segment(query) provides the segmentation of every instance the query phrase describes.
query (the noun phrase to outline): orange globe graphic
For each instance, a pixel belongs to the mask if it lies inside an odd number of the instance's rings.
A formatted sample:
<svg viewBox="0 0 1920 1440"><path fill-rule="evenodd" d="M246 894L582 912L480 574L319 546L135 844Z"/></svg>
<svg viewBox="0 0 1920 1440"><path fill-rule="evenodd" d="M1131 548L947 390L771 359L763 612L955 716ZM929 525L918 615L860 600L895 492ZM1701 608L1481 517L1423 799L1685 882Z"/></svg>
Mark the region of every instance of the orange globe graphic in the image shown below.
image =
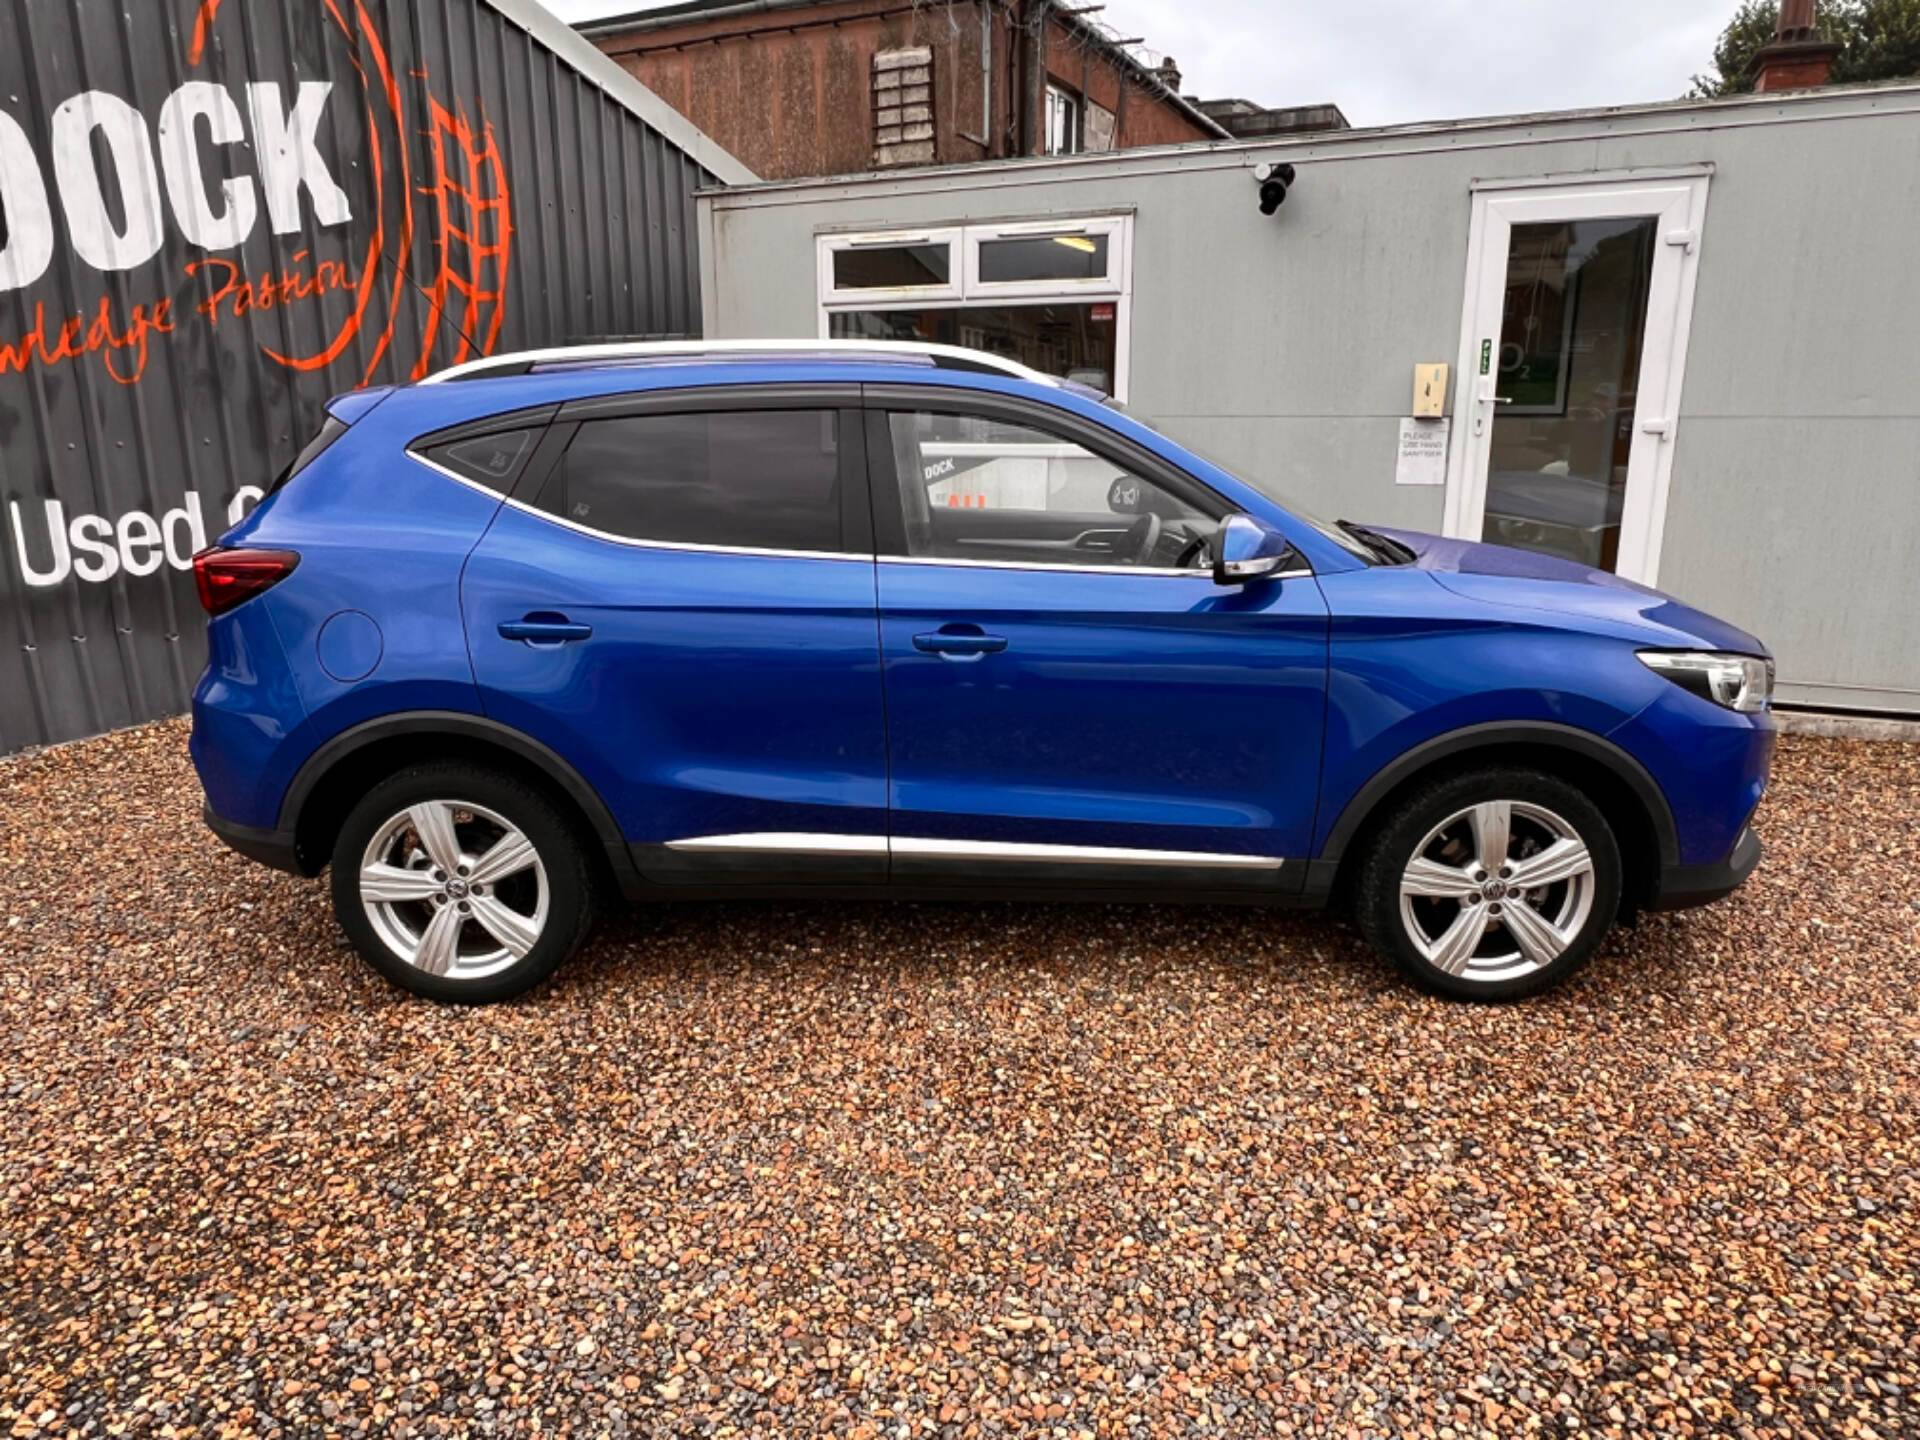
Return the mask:
<svg viewBox="0 0 1920 1440"><path fill-rule="evenodd" d="M325 369L365 336L373 337L357 385L371 384L388 358L407 379L419 380L435 369L491 353L500 335L513 238L509 181L495 133L483 114L476 125L461 106L450 109L432 94L430 76L414 71L426 114L412 117L381 32L361 0L316 0L358 83L367 129L368 170L373 200L371 223L346 313L338 318L325 342L304 354L285 353L263 344L262 353L283 366L302 372ZM199 0L187 57L190 68L200 66L216 36L224 0ZM416 157L408 140L417 133L425 139L425 170L416 177ZM409 295L423 302L424 318L403 326ZM416 268L417 233L425 235L431 259Z"/></svg>

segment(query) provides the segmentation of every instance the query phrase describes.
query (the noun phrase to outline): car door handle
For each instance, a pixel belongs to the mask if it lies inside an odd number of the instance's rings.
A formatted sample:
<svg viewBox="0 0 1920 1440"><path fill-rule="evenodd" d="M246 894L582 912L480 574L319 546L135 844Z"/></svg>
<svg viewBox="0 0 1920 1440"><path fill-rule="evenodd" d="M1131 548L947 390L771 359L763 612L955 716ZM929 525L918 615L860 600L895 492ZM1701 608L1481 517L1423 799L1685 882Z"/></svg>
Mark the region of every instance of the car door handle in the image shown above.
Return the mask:
<svg viewBox="0 0 1920 1440"><path fill-rule="evenodd" d="M507 621L499 623L498 632L505 639L526 642L531 645L554 645L588 639L592 634L592 627L584 623L572 622L562 615L535 613L517 621Z"/></svg>
<svg viewBox="0 0 1920 1440"><path fill-rule="evenodd" d="M1004 651L1009 643L1006 638L985 633L974 625L949 625L936 632L920 634L913 637L913 644L919 651L949 657L976 657Z"/></svg>

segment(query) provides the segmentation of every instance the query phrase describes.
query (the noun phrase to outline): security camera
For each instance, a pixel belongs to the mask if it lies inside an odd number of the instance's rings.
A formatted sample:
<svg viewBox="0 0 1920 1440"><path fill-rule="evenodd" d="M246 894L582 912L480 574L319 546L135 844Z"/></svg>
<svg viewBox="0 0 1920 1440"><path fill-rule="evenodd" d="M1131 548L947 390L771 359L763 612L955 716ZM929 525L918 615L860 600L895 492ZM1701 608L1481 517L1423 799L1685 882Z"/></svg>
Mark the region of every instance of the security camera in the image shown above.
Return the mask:
<svg viewBox="0 0 1920 1440"><path fill-rule="evenodd" d="M1254 176L1259 185L1259 208L1263 215L1273 215L1286 198L1287 193L1295 178L1295 167L1287 163L1282 162L1255 166Z"/></svg>

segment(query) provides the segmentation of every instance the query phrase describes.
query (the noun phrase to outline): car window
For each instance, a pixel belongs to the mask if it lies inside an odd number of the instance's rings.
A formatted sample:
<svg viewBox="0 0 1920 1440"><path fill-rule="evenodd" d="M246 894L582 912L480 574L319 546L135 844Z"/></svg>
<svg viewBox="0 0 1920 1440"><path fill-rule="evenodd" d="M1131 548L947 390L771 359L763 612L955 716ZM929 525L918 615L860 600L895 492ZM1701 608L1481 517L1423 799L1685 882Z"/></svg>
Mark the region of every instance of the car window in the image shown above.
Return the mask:
<svg viewBox="0 0 1920 1440"><path fill-rule="evenodd" d="M275 478L270 488L270 493L281 489L293 478L312 463L347 432L349 425L328 413L324 419L322 428Z"/></svg>
<svg viewBox="0 0 1920 1440"><path fill-rule="evenodd" d="M1326 540L1370 566L1380 565L1384 561L1379 553L1354 535L1319 517L1285 495L1284 487L1273 483L1256 483L1255 488L1279 498L1293 516L1307 524ZM1166 433L1154 420L1129 410L1123 403L1109 397L1101 403L1148 429L1160 434ZM1245 472L1224 462L1192 442L1181 439L1180 444L1191 453L1224 471L1245 478Z"/></svg>
<svg viewBox="0 0 1920 1440"><path fill-rule="evenodd" d="M486 488L503 493L508 489L539 438L540 430L525 428L466 438L435 446L423 452L426 457L447 470Z"/></svg>
<svg viewBox="0 0 1920 1440"><path fill-rule="evenodd" d="M829 410L753 411L643 415L584 421L541 495L539 506L577 525L633 540L760 549L833 552L842 549L838 414Z"/></svg>
<svg viewBox="0 0 1920 1440"><path fill-rule="evenodd" d="M889 419L907 555L917 558L1043 564L1076 567L1197 568L1211 563L1206 547L1220 519L1151 480L1060 435L984 417L921 412L895 412Z"/></svg>

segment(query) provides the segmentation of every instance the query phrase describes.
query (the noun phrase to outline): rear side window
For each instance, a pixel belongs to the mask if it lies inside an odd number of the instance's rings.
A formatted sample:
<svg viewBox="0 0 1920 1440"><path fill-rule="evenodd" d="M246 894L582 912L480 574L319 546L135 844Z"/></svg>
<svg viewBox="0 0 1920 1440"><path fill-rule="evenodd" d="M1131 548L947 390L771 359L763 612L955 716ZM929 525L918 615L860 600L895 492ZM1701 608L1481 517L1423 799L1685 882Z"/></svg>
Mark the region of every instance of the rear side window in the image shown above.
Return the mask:
<svg viewBox="0 0 1920 1440"><path fill-rule="evenodd" d="M419 453L441 467L476 484L499 493L507 491L534 448L540 433L537 429L526 428L468 437L433 446Z"/></svg>
<svg viewBox="0 0 1920 1440"><path fill-rule="evenodd" d="M541 507L581 527L633 540L772 550L832 552L843 550L839 418L835 410L769 410L634 416L584 421L541 496Z"/></svg>

